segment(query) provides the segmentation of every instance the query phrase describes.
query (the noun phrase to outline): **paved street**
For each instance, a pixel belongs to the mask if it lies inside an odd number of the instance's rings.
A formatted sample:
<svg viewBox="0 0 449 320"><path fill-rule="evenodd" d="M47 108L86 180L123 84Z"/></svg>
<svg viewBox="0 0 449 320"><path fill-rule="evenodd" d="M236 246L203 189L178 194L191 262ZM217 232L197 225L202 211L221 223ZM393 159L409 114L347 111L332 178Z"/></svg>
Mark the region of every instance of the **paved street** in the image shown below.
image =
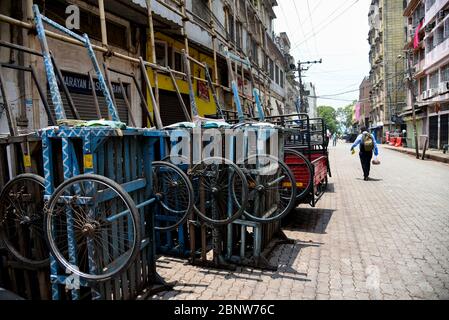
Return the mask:
<svg viewBox="0 0 449 320"><path fill-rule="evenodd" d="M428 161L418 161L410 156L389 150L381 149L382 165L373 168L371 176L377 181L364 182L358 158L350 154L348 145L343 143L330 151L333 174L329 191L321 200L317 209L303 207L292 213L285 228L286 234L297 242L293 245L280 245L270 257L271 262L279 264L279 271L273 272L239 268L237 272L210 270L190 266L181 260L170 258L160 258L158 262L160 274L168 281L178 281L174 291L161 293L154 299L449 299L449 165Z"/></svg>

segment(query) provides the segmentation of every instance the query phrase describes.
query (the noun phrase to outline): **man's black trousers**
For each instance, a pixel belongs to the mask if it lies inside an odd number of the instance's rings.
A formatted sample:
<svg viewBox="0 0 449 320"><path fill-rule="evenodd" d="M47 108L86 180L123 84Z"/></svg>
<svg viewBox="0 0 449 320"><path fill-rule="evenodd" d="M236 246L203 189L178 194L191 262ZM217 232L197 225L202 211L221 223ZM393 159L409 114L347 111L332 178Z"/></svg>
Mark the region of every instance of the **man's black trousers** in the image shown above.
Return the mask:
<svg viewBox="0 0 449 320"><path fill-rule="evenodd" d="M360 158L364 176L364 178L368 178L370 173L371 163L372 158L373 156L373 152L360 152Z"/></svg>

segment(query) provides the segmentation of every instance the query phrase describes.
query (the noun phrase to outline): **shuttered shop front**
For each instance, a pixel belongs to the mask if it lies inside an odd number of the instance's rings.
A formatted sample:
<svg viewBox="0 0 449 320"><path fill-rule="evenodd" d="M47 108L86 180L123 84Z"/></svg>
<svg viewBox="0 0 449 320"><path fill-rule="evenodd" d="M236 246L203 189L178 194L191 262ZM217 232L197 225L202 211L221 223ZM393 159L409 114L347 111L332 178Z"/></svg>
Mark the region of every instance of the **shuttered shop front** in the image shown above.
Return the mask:
<svg viewBox="0 0 449 320"><path fill-rule="evenodd" d="M76 108L82 120L94 120L98 119L94 98L92 91L88 75L62 71L63 78ZM112 82L112 85L119 115L121 121L128 124L128 110L119 83ZM100 88L99 82L94 78L95 89L102 118L108 118L108 110L104 96ZM63 102L67 119L74 119L74 114L73 116L65 95L61 88L60 92ZM129 101L129 83L123 83L125 91ZM51 94L49 90L47 90L47 99L50 105L52 105ZM54 113L54 108L51 108L53 115Z"/></svg>
<svg viewBox="0 0 449 320"><path fill-rule="evenodd" d="M170 91L164 90L160 90L159 93L160 108L161 118L164 126L170 125L175 123L187 121L181 105L178 98L176 93ZM187 108L190 114L190 104L188 95L182 94L183 101Z"/></svg>

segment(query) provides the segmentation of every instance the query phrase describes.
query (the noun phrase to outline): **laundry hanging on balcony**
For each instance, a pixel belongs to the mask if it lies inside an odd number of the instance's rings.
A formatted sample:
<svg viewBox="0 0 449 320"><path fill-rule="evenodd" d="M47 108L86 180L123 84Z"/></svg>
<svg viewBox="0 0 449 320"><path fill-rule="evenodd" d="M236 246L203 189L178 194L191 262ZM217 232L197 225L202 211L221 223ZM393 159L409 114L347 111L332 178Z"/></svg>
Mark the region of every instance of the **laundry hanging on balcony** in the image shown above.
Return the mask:
<svg viewBox="0 0 449 320"><path fill-rule="evenodd" d="M415 33L413 46L415 50L417 47L418 49L420 41L419 40L419 33L422 28L424 24L424 20L423 18L417 27Z"/></svg>

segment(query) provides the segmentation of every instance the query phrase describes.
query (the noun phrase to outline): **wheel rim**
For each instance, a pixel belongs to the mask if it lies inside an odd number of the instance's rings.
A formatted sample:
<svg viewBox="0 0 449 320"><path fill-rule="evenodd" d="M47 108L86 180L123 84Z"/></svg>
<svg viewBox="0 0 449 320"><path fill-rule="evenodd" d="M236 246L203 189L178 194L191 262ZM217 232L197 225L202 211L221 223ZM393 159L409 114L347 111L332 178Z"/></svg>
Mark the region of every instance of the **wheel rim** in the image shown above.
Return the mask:
<svg viewBox="0 0 449 320"><path fill-rule="evenodd" d="M30 176L19 176L9 182L4 188L0 196L0 234L7 249L15 258L25 264L33 266L40 266L47 265L49 261L49 255L46 243L43 229L44 209L44 182L41 176L28 175Z"/></svg>
<svg viewBox="0 0 449 320"><path fill-rule="evenodd" d="M167 163L157 162L159 163L153 163L153 191L157 201L157 205L155 219L156 224L155 229L158 230L170 230L174 229L185 221L188 215L193 208L193 200L194 198L192 186L187 176L179 169L175 166Z"/></svg>
<svg viewBox="0 0 449 320"><path fill-rule="evenodd" d="M248 182L249 194L249 204L246 208L244 214L250 219L259 222L266 223L276 221L288 214L294 206L296 198L296 181L291 172L284 162L279 160L274 157L266 155L253 156L245 160L244 171Z"/></svg>
<svg viewBox="0 0 449 320"><path fill-rule="evenodd" d="M191 178L195 194L195 201L194 210L202 219L209 223L216 225L223 225L228 224L240 217L247 203L248 195L248 190L246 178L240 169L234 163L222 158L212 158L206 160L200 164L196 165L190 170L189 175Z"/></svg>
<svg viewBox="0 0 449 320"><path fill-rule="evenodd" d="M136 255L140 238L138 227L138 213L132 201L122 188L111 181L106 183L106 178L100 180L93 177L69 180L58 188L49 203L49 211L46 226L50 249L58 261L66 270L87 280L101 281L109 279L126 268Z"/></svg>

